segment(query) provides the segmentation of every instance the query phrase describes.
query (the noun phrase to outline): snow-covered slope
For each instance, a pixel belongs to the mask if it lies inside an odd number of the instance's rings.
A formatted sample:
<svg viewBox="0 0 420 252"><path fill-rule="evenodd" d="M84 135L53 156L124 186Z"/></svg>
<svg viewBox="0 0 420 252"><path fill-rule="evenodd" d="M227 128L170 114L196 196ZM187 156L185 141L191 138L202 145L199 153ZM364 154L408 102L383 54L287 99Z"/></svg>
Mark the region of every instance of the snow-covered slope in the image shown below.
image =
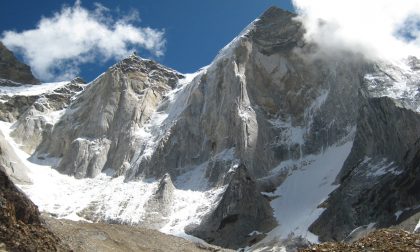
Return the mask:
<svg viewBox="0 0 420 252"><path fill-rule="evenodd" d="M33 96L42 94L47 93L50 91L64 87L65 85L69 83L69 81L65 81L61 82L43 83L41 84L43 85L26 85L16 86L6 87L2 87L0 91L0 95L14 96L18 95L23 96Z"/></svg>
<svg viewBox="0 0 420 252"><path fill-rule="evenodd" d="M153 180L124 182L124 177L113 178L104 173L94 178L77 179L73 177L61 174L50 166L58 161L53 159L33 162L29 155L22 151L10 136L12 124L3 122L0 126L0 130L5 136L7 142L12 145L12 150L17 156L19 161L23 163L28 169L27 174L32 183L18 184L21 189L31 198L41 211L50 213L58 218L63 218L75 220L93 221L102 220L136 225L140 225L146 221L147 213L147 204L159 187L159 181ZM165 233L191 238L182 231L188 225L198 223L204 214L210 210L224 188L220 188L203 191L196 191L184 189L175 189L173 203L170 207L170 211L166 217L166 223L159 229ZM206 183L206 179L200 174L188 174L179 178L182 185L197 183Z"/></svg>
<svg viewBox="0 0 420 252"><path fill-rule="evenodd" d="M335 179L339 172L352 147L352 141L339 146L332 146L317 155L310 155L292 164L281 164L281 167L292 165L297 165L297 170L293 171L284 182L276 190L272 195L279 196L271 202L272 207L273 205L275 215L279 223L279 227L270 232L271 237L273 233L276 238L287 238L287 235L293 233L297 236L301 236L307 238L312 242L318 242L317 237L308 231L309 226L319 217L323 210L322 208L318 208L321 203L327 199L329 194L339 186L333 184Z"/></svg>

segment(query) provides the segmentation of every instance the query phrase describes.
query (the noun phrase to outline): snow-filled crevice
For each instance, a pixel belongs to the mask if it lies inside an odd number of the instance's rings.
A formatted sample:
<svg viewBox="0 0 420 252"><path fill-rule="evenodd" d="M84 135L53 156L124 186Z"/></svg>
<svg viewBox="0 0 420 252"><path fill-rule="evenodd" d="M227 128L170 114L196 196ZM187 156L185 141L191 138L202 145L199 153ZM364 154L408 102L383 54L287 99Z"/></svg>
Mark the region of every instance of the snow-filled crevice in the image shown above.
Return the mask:
<svg viewBox="0 0 420 252"><path fill-rule="evenodd" d="M310 232L308 228L321 214L325 209L319 207L321 203L325 201L330 193L339 186L334 184L336 177L340 171L344 162L350 153L353 143L354 142L350 141L341 145L334 145L315 155L308 155L298 160L290 160L282 162L272 170L273 174L286 170L288 175L284 182L269 196L274 196L271 205L274 211L274 215L279 225L274 229L268 233L266 238L257 244L253 249L260 248L266 244L273 244L292 237L302 237L312 242L318 242L318 237Z"/></svg>

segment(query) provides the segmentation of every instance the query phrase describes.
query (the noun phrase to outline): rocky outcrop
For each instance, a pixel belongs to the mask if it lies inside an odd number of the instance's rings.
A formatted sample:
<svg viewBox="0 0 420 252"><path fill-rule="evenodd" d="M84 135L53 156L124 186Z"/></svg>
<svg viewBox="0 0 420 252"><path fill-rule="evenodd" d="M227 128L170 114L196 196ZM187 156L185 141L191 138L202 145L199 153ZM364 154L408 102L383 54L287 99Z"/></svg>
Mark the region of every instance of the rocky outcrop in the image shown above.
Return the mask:
<svg viewBox="0 0 420 252"><path fill-rule="evenodd" d="M37 206L32 203L22 192L17 189L4 172L0 170L0 243L5 243L7 251L71 251L68 247L61 242L61 240L45 227L42 224Z"/></svg>
<svg viewBox="0 0 420 252"><path fill-rule="evenodd" d="M39 97L35 96L23 96L17 95L19 96L14 96L10 98L8 97L2 102L0 102L0 118L2 121L13 122L22 114L30 108L35 102Z"/></svg>
<svg viewBox="0 0 420 252"><path fill-rule="evenodd" d="M267 199L261 195L257 188L255 181L250 175L244 165L239 165L229 176L226 189L214 210L207 216L203 220L199 226L191 226L187 228L187 232L193 235L201 238L210 243L225 247L236 249L245 245L251 245L265 236L256 236L257 233L263 234L276 226L276 222L272 215L272 210Z"/></svg>
<svg viewBox="0 0 420 252"><path fill-rule="evenodd" d="M172 211L172 206L174 199L174 195L175 187L173 183L169 174L165 174L160 181L158 186L156 190L152 196L148 201L145 206L146 213L145 220L142 225L155 229L159 229L163 227L167 223L167 219L170 215Z"/></svg>
<svg viewBox="0 0 420 252"><path fill-rule="evenodd" d="M381 229L370 234L358 240L351 243L336 243L332 242L324 243L318 245L314 245L309 248L301 249L297 251L301 252L314 252L333 251L348 252L371 251L418 251L420 248L420 234L413 234L402 230L394 229Z"/></svg>
<svg viewBox="0 0 420 252"><path fill-rule="evenodd" d="M18 61L11 51L9 51L0 41L0 85L5 86L12 86L19 85L19 83L30 84L38 84L40 83L32 74L30 67Z"/></svg>

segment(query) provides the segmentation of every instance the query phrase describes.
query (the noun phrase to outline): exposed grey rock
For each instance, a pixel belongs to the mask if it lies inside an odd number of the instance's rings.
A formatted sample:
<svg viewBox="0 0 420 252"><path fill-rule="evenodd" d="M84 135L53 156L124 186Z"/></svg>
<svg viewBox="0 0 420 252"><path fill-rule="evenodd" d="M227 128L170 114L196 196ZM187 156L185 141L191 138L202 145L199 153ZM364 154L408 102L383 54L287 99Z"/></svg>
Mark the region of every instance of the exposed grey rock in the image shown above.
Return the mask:
<svg viewBox="0 0 420 252"><path fill-rule="evenodd" d="M69 83L61 87L43 94L31 96L23 96L19 95L10 97L4 96L1 98L7 99L7 103L0 103L0 111L6 115L6 120L10 122L17 120L13 126L13 130L11 135L17 143L22 144L22 149L28 153L32 153L38 146L46 135L50 134L52 128L55 123L77 94L84 90L85 85L84 81L79 78L76 78Z"/></svg>
<svg viewBox="0 0 420 252"><path fill-rule="evenodd" d="M356 241L372 232L376 230L374 222L370 224L361 226L353 230L343 241L347 243L351 243Z"/></svg>
<svg viewBox="0 0 420 252"><path fill-rule="evenodd" d="M398 229L401 229L409 232L420 233L420 229L416 227L420 219L420 212L413 213L413 212L418 209L409 208L408 209L404 209L396 213L401 214L398 216L398 220L403 220L396 225L392 227L394 227Z"/></svg>
<svg viewBox="0 0 420 252"><path fill-rule="evenodd" d="M257 231L264 233L270 230L276 225L276 221L272 216L272 210L267 199L261 195L257 188L255 181L250 175L244 165L240 165L233 172L228 180L227 187L223 195L215 209L207 216L203 220L198 226L189 226L186 231L191 234L199 237L210 243L225 247L237 249L245 244L250 245L256 242L255 237L250 235L253 231Z"/></svg>
<svg viewBox="0 0 420 252"><path fill-rule="evenodd" d="M7 97L3 97L1 98L5 100L5 102L0 102L0 120L8 122L13 122L17 120L17 118L31 107L39 97L37 96L23 96L17 95L19 96Z"/></svg>
<svg viewBox="0 0 420 252"><path fill-rule="evenodd" d="M14 82L29 84L38 84L40 83L32 74L31 70L29 66L18 61L11 51L9 50L0 42L0 86L12 86L19 85Z"/></svg>
<svg viewBox="0 0 420 252"><path fill-rule="evenodd" d="M167 223L167 219L170 214L172 210L172 205L174 198L174 192L175 188L173 184L169 174L165 174L160 181L158 187L156 191L146 204L145 208L147 213L144 222L140 225L144 226L143 225L154 229L158 229L162 227Z"/></svg>
<svg viewBox="0 0 420 252"><path fill-rule="evenodd" d="M107 155L111 144L110 140L105 138L92 140L91 139L77 138L71 144L70 148L65 155L61 161L60 165L57 169L62 172L66 174L73 175L77 178L91 177L95 177L100 172L107 161Z"/></svg>
<svg viewBox="0 0 420 252"><path fill-rule="evenodd" d="M28 172L26 166L22 163L20 159L15 152L12 146L6 141L5 137L1 131L0 134L0 168L14 183L23 184L32 183L27 173Z"/></svg>
<svg viewBox="0 0 420 252"><path fill-rule="evenodd" d="M169 174L165 174L165 176L161 179L158 187L153 197L157 201L162 204L168 206L170 206L170 204L173 199L173 193L175 188L173 184ZM162 208L157 208L160 209Z"/></svg>
<svg viewBox="0 0 420 252"><path fill-rule="evenodd" d="M300 25L293 21L294 14L273 8L268 11L245 32L222 50L211 65L201 72L188 86L181 90L174 104L179 105L182 110L174 119L170 116L164 123L168 133L163 137L155 139L159 142L151 157L139 158L139 162L132 164L127 178L143 176L160 176L168 172L176 177L187 169L204 163L223 151L234 148L234 158L238 159L246 165L253 176L261 177L282 161L292 159L298 159L306 154L316 153L349 134L356 123L357 114L358 91L363 76L369 69L369 65L356 56L350 56L344 59L327 58L307 61L304 56L310 53L304 44ZM301 46L299 52L292 50L294 46ZM220 169L226 172L230 168Z"/></svg>

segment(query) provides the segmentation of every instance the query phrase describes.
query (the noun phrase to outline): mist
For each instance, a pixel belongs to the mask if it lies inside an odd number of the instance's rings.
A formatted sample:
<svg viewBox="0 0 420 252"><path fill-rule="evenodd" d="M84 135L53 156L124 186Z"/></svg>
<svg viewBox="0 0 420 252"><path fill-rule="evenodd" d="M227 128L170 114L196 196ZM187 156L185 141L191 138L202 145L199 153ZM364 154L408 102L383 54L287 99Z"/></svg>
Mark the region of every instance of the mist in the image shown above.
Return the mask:
<svg viewBox="0 0 420 252"><path fill-rule="evenodd" d="M292 0L298 15L297 19L302 22L306 30L305 37L305 41L316 43L324 53L334 53L340 51L351 52L361 54L367 59L376 60L388 60L393 61L413 56L420 58L420 0L403 0L399 1L391 0L344 0L340 1L334 0Z"/></svg>

